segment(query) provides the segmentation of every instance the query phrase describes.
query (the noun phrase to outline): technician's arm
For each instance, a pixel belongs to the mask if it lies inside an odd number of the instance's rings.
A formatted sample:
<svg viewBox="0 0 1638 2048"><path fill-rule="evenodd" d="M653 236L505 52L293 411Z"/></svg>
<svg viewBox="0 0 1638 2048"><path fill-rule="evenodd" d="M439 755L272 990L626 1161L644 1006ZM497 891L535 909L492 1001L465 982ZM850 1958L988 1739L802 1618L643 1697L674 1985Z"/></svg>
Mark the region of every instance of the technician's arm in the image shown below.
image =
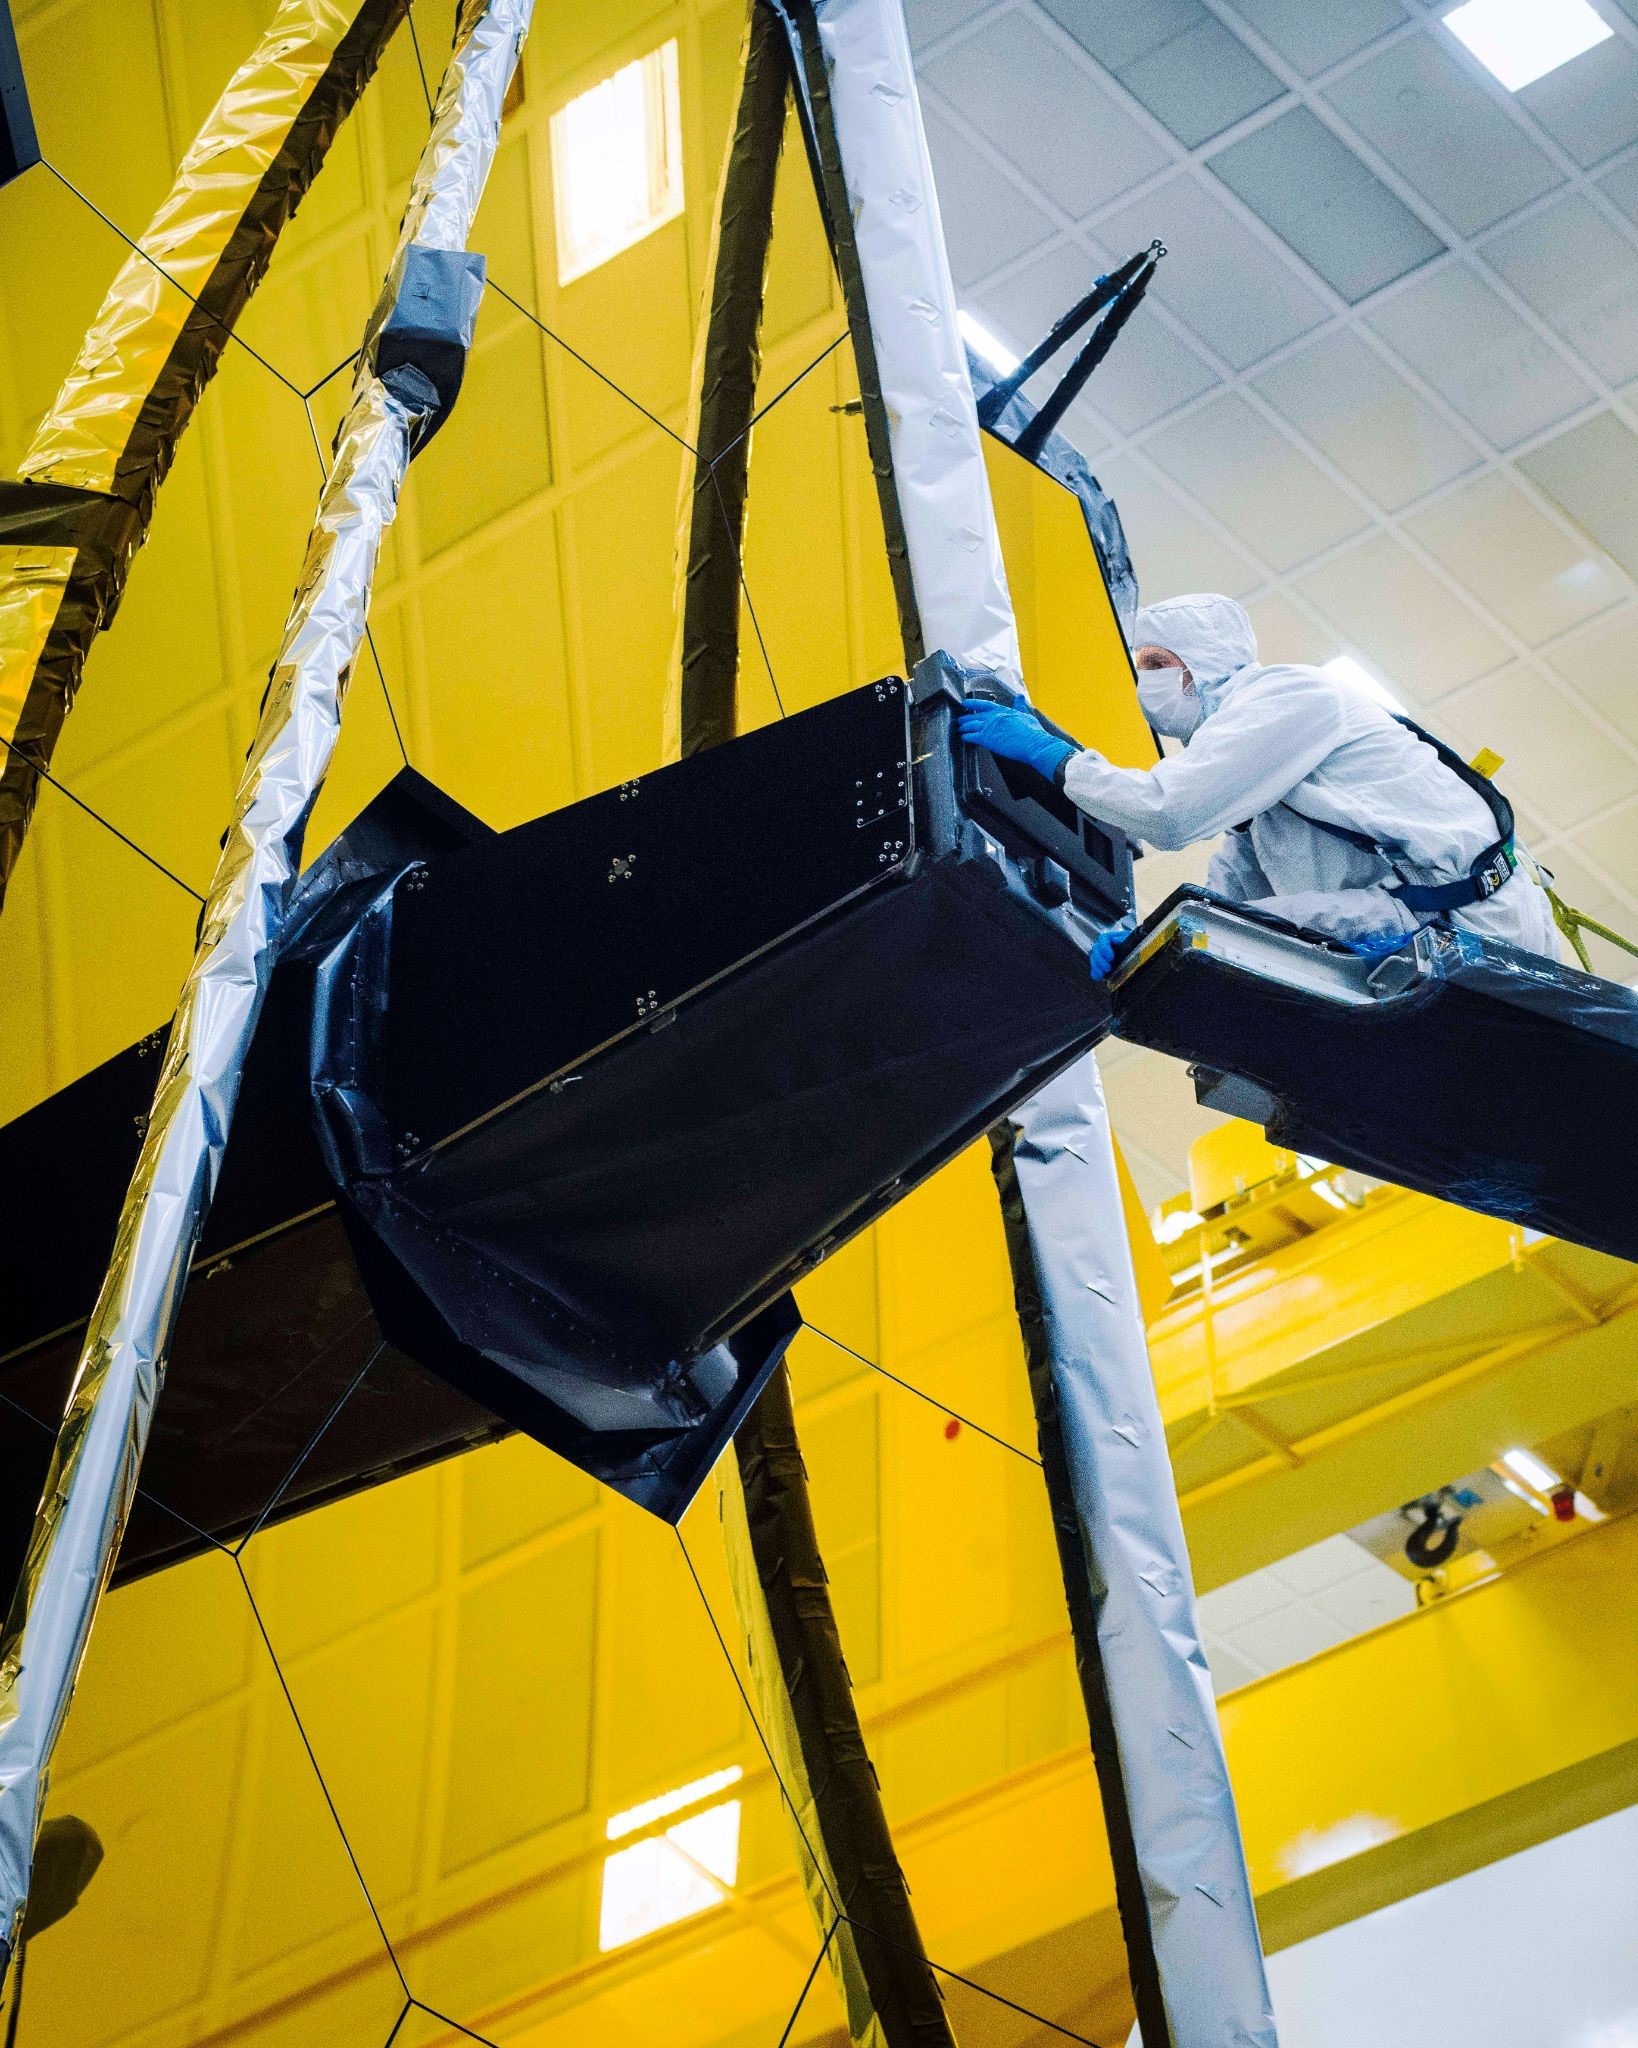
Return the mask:
<svg viewBox="0 0 1638 2048"><path fill-rule="evenodd" d="M1309 670L1275 670L1235 694L1199 728L1185 748L1148 771L1118 768L1090 748L1070 757L1058 771L1063 789L1077 807L1159 850L1175 850L1212 836L1278 803L1343 740L1344 727L1340 692Z"/></svg>

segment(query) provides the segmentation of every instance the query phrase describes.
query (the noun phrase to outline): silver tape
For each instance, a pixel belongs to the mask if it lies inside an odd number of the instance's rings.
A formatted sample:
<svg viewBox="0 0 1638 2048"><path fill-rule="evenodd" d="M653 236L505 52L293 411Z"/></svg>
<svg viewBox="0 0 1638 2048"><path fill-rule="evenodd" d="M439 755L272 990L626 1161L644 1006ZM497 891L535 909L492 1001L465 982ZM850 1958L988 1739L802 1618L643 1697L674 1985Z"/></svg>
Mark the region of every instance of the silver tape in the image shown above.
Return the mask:
<svg viewBox="0 0 1638 2048"><path fill-rule="evenodd" d="M198 947L178 1005L142 1150L123 1207L109 1269L94 1309L0 1652L0 1965L9 1957L26 1905L32 1853L48 1785L50 1760L129 1509L190 1263L222 1163L242 1073L300 864L304 831L333 753L346 686L362 640L380 542L393 517L420 416L380 382L364 360L341 428L293 604L202 918ZM467 0L401 231L400 247L422 234L441 247L464 247L496 146L502 102L528 26L532 0ZM390 300L390 278L371 328Z"/></svg>
<svg viewBox="0 0 1638 2048"><path fill-rule="evenodd" d="M894 472L925 643L1020 688L1022 681L1018 639L982 453L981 433L967 365L902 9L897 0L826 0L815 10L890 432Z"/></svg>
<svg viewBox="0 0 1638 2048"><path fill-rule="evenodd" d="M1089 1054L1033 1096L1020 1113L1012 1153L1041 1310L1054 1401L1087 1581L1070 1603L1096 1615L1097 1650L1169 2038L1150 2047L1277 2048L1253 1900L1210 1678L1199 1637L1191 1573L1124 1222L1112 1138L1096 1060Z"/></svg>
<svg viewBox="0 0 1638 2048"><path fill-rule="evenodd" d="M1091 1576L1105 1676L1120 1737L1119 1757L1172 2040L1149 2048L1274 2048L1275 2038L1251 1893L1208 1674L1198 1639L1189 1564L1147 1353L1108 1120L1095 1061L1088 1057L1023 1106L1015 1159L1025 1219L1047 1301L1052 1373L1064 1419L1068 1470ZM818 0L816 12L889 420L895 478L926 645L1023 687L1016 633L919 107L901 0Z"/></svg>

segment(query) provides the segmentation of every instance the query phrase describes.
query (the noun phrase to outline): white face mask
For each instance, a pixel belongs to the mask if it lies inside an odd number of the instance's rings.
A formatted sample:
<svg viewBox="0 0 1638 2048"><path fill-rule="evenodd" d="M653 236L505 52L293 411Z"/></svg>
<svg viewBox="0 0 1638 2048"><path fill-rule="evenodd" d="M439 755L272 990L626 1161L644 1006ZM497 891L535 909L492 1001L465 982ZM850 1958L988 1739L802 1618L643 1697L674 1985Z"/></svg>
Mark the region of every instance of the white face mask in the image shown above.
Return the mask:
<svg viewBox="0 0 1638 2048"><path fill-rule="evenodd" d="M1156 732L1186 742L1202 722L1204 707L1197 693L1182 687L1190 671L1176 665L1161 668L1140 670L1137 674L1137 687L1140 703L1148 722Z"/></svg>

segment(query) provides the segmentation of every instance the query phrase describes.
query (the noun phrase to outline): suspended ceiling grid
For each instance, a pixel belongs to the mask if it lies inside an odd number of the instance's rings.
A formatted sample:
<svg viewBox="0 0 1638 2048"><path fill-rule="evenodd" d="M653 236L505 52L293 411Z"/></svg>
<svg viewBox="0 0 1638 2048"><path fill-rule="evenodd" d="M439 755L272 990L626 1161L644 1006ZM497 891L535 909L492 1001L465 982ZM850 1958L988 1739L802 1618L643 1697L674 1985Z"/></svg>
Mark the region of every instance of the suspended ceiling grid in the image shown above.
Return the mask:
<svg viewBox="0 0 1638 2048"><path fill-rule="evenodd" d="M963 300L1002 341L1026 348L1096 271L1158 235L1170 249L1149 299L1074 413L1081 441L1120 506L1146 592L1223 588L1247 601L1269 658L1320 661L1350 653L1468 752L1495 747L1525 835L1571 900L1618 929L1638 930L1638 438L1638 6L1593 0L1614 36L1516 95L1502 88L1418 0L908 0L944 217ZM1105 1066L1122 1140L1144 1193L1155 1200L1182 1185L1187 1142L1210 1123L1174 1063L1116 1048ZM1147 901L1203 871L1202 856L1151 858L1139 871ZM1601 947L1599 970L1626 976L1631 959Z"/></svg>

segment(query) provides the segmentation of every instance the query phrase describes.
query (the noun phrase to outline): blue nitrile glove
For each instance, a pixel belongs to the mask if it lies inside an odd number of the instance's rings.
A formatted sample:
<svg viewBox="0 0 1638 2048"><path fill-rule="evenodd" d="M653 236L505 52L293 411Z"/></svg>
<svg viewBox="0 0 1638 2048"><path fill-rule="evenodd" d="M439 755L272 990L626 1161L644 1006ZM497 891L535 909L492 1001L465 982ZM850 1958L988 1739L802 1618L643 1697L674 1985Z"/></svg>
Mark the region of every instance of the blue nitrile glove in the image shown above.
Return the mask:
<svg viewBox="0 0 1638 2048"><path fill-rule="evenodd" d="M1351 953L1366 958L1380 959L1400 951L1411 944L1416 934L1394 927L1379 933L1363 933L1341 939Z"/></svg>
<svg viewBox="0 0 1638 2048"><path fill-rule="evenodd" d="M1111 972L1118 949L1135 928L1135 919L1129 915L1118 923L1102 931L1094 941L1088 957L1090 973L1093 980L1099 982L1105 981Z"/></svg>
<svg viewBox="0 0 1638 2048"><path fill-rule="evenodd" d="M1078 751L1073 745L1045 729L1032 710L1022 706L1008 706L981 699L971 699L964 702L956 713L958 737L966 744L981 746L996 756L1024 764L1051 781L1060 764Z"/></svg>

